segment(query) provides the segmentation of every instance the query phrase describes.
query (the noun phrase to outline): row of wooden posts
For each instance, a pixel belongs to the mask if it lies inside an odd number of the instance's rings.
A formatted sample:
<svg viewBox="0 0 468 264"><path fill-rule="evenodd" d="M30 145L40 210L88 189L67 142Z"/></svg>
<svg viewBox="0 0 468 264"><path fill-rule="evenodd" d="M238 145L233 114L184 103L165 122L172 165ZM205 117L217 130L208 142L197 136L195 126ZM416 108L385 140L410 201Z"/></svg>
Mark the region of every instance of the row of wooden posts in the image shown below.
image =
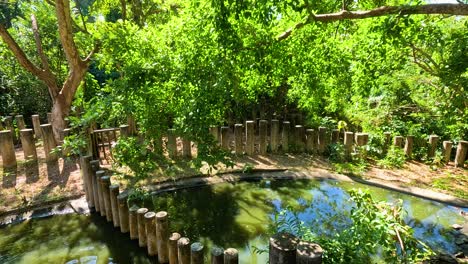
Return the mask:
<svg viewBox="0 0 468 264"><path fill-rule="evenodd" d="M12 133L13 139L15 143L21 141L18 141L18 136L21 136L15 133L15 127L13 123L13 120L17 121L16 122L16 128L20 131L26 129L27 129L26 123L23 115L14 115L13 117L13 114L9 116L5 116L2 123L0 120L0 130L10 130ZM31 116L32 124L34 132L35 135L37 139L41 138L41 129L40 124L41 126L40 116L36 114ZM51 118L52 114L51 113L47 113L47 123L51 124Z"/></svg>
<svg viewBox="0 0 468 264"><path fill-rule="evenodd" d="M149 256L157 256L159 263L182 264L206 264L205 249L204 245L198 242L190 243L190 239L175 232L170 234L168 213L164 211L156 212L151 211L147 208L141 208L136 205L128 206L128 192L124 191L120 192L120 185L111 183L111 177L101 170L99 160L93 160L92 156L83 156L80 160L86 199L90 208L104 217L123 233L129 233L130 238L138 241L139 247L146 247ZM322 250L319 245L305 241L300 241L290 234L280 233L270 238L270 264L322 263ZM233 248L224 249L214 246L211 251L211 264L239 264L238 250Z"/></svg>

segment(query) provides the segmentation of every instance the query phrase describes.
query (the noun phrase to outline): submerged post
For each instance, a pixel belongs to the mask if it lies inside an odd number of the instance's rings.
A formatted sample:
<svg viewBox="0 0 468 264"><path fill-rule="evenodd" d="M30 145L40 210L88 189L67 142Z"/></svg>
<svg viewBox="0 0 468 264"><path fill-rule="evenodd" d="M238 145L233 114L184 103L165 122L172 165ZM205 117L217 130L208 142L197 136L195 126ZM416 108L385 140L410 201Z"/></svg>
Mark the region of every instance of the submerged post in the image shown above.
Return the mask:
<svg viewBox="0 0 468 264"><path fill-rule="evenodd" d="M269 243L269 264L296 264L296 251L298 240L294 235L287 233L284 232L276 234L270 238Z"/></svg>
<svg viewBox="0 0 468 264"><path fill-rule="evenodd" d="M190 264L190 241L188 238L184 237L183 237L179 239L177 243L178 249L178 256L179 264Z"/></svg>
<svg viewBox="0 0 468 264"><path fill-rule="evenodd" d="M267 120L260 120L259 123L259 154L261 155L265 155L267 152L267 128L268 124Z"/></svg>
<svg viewBox="0 0 468 264"><path fill-rule="evenodd" d="M172 233L168 240L168 252L169 264L178 264L178 255L177 242L181 237L182 236L178 233Z"/></svg>
<svg viewBox="0 0 468 264"><path fill-rule="evenodd" d="M204 248L203 244L199 243L200 242L196 242L191 245L191 264L204 264Z"/></svg>
<svg viewBox="0 0 468 264"><path fill-rule="evenodd" d="M289 150L289 146L290 128L291 128L290 123L289 121L283 121L283 126L281 138L282 142L281 141L282 151L284 152L288 152Z"/></svg>
<svg viewBox="0 0 468 264"><path fill-rule="evenodd" d="M25 160L37 160L37 154L34 139L33 130L31 129L23 129L21 130L20 131L20 136Z"/></svg>
<svg viewBox="0 0 468 264"><path fill-rule="evenodd" d="M463 168L464 166L464 164L468 150L468 141L464 141L463 140L459 141L457 148L455 160L455 167L459 167Z"/></svg>
<svg viewBox="0 0 468 264"><path fill-rule="evenodd" d="M122 233L126 233L129 232L129 211L127 202L128 198L128 194L125 192L121 192L117 197L118 206L119 216L120 229Z"/></svg>
<svg viewBox="0 0 468 264"><path fill-rule="evenodd" d="M235 154L238 155L242 155L243 153L243 142L242 135L243 125L241 124L235 124L234 129L235 147Z"/></svg>
<svg viewBox="0 0 468 264"><path fill-rule="evenodd" d="M238 254L238 250L233 248L229 248L224 251L224 264L238 264L239 262Z"/></svg>
<svg viewBox="0 0 468 264"><path fill-rule="evenodd" d="M149 257L150 256L154 256L158 255L157 245L156 234L156 223L155 218L156 214L153 212L147 212L144 216L145 221L146 239L147 249Z"/></svg>
<svg viewBox="0 0 468 264"><path fill-rule="evenodd" d="M446 163L449 162L451 156L452 148L453 145L451 141L443 141L443 148L444 152L443 157L444 155L444 160Z"/></svg>
<svg viewBox="0 0 468 264"><path fill-rule="evenodd" d="M323 249L317 244L311 242L305 241L300 241L297 246L296 255L296 264L321 264L322 262Z"/></svg>
<svg viewBox="0 0 468 264"><path fill-rule="evenodd" d="M136 213L137 213L138 231L139 246L141 247L145 247L147 245L147 241L145 223L145 215L148 211L148 209L146 208L139 208Z"/></svg>
<svg viewBox="0 0 468 264"><path fill-rule="evenodd" d="M112 212L112 216L113 226L116 227L120 227L119 208L117 197L119 194L119 186L118 184L114 184L109 186L110 195L110 199Z"/></svg>
<svg viewBox="0 0 468 264"><path fill-rule="evenodd" d="M36 139L40 139L41 137L40 119L39 115L32 115L31 118L32 118L32 122L35 135Z"/></svg>
<svg viewBox="0 0 468 264"><path fill-rule="evenodd" d="M254 153L255 135L254 127L255 123L255 121L246 121L246 142L245 151L247 155L253 155Z"/></svg>
<svg viewBox="0 0 468 264"><path fill-rule="evenodd" d="M4 131L0 131L0 151L2 156L3 166L6 169L16 168L17 167L17 163L14 146L13 141L13 139L11 131L7 130L2 130Z"/></svg>
<svg viewBox="0 0 468 264"><path fill-rule="evenodd" d="M157 241L158 261L161 263L167 263L169 260L168 244L169 230L168 213L164 211L159 211L161 212L156 213L155 217L156 219L156 237Z"/></svg>

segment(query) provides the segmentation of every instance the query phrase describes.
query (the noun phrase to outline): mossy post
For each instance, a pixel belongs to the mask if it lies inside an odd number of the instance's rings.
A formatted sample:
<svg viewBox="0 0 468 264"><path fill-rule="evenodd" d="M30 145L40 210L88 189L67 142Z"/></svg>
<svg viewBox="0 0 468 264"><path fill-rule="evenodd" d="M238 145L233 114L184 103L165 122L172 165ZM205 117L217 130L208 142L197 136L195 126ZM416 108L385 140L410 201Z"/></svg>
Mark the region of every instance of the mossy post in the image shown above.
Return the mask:
<svg viewBox="0 0 468 264"><path fill-rule="evenodd" d="M303 153L305 150L305 140L306 140L304 127L301 125L296 125L295 128L295 134L294 132L295 138L294 143L296 150L296 152Z"/></svg>
<svg viewBox="0 0 468 264"><path fill-rule="evenodd" d="M211 134L216 142L219 143L220 136L219 133L219 128L216 126L211 126L209 129L210 134Z"/></svg>
<svg viewBox="0 0 468 264"><path fill-rule="evenodd" d="M119 217L120 229L122 233L128 233L129 231L129 210L127 202L128 198L128 194L125 192L121 192L117 197L118 207Z"/></svg>
<svg viewBox="0 0 468 264"><path fill-rule="evenodd" d="M353 143L353 139L354 133L352 132L345 132L344 140L345 150L345 156L348 161L351 160L351 155Z"/></svg>
<svg viewBox="0 0 468 264"><path fill-rule="evenodd" d="M20 136L25 160L33 160L33 161L37 160L37 155L34 138L34 134L32 129L23 129L21 130L20 131Z"/></svg>
<svg viewBox="0 0 468 264"><path fill-rule="evenodd" d="M230 142L229 137L229 127L227 126L222 126L221 129L221 147L225 150L229 151L230 150L229 145Z"/></svg>
<svg viewBox="0 0 468 264"><path fill-rule="evenodd" d="M119 211L119 207L117 197L119 194L119 186L118 184L114 184L109 186L110 198L112 214L113 227L119 227L120 225Z"/></svg>
<svg viewBox="0 0 468 264"><path fill-rule="evenodd" d="M148 255L150 256L154 256L158 255L157 245L156 232L156 223L155 219L156 213L154 212L146 212L144 216L146 235L146 240Z"/></svg>
<svg viewBox="0 0 468 264"><path fill-rule="evenodd" d="M90 176L92 185L93 197L96 212L100 212L100 211L101 206L99 196L100 188L99 181L97 175L97 171L101 170L100 169L100 165L98 160L93 160L90 162L91 174Z"/></svg>
<svg viewBox="0 0 468 264"><path fill-rule="evenodd" d="M413 148L414 142L414 136L410 135L409 135L405 137L407 138L406 139L404 147L405 156L406 155L408 159L411 159L412 155Z"/></svg>
<svg viewBox="0 0 468 264"><path fill-rule="evenodd" d="M283 121L283 126L282 130L281 141L282 151L285 152L289 152L289 141L291 125L289 121Z"/></svg>
<svg viewBox="0 0 468 264"><path fill-rule="evenodd" d="M189 238L183 237L179 239L177 243L178 251L178 258L179 264L190 264L190 254L191 256L190 242Z"/></svg>
<svg viewBox="0 0 468 264"><path fill-rule="evenodd" d="M272 122L271 123L270 140L271 152L274 153L278 152L279 140L279 120L275 119L274 119L270 121Z"/></svg>
<svg viewBox="0 0 468 264"><path fill-rule="evenodd" d="M234 129L235 147L235 154L238 155L242 155L243 153L243 140L242 136L243 126L242 124L235 124Z"/></svg>
<svg viewBox="0 0 468 264"><path fill-rule="evenodd" d="M181 237L181 235L180 234L175 232L171 234L168 240L168 252L169 264L178 264L178 253L177 242Z"/></svg>
<svg viewBox="0 0 468 264"><path fill-rule="evenodd" d="M281 232L276 234L269 239L269 264L296 264L296 253L297 245L299 241L294 235L285 232Z"/></svg>
<svg viewBox="0 0 468 264"><path fill-rule="evenodd" d="M439 140L439 136L435 135L430 135L429 138L428 154L428 158L432 158L434 157L437 146L438 140Z"/></svg>
<svg viewBox="0 0 468 264"><path fill-rule="evenodd" d="M37 115L37 114L31 116L33 127L36 139L40 139L41 137L41 131L40 124L41 126L40 119L39 115Z"/></svg>
<svg viewBox="0 0 468 264"><path fill-rule="evenodd" d="M2 156L3 166L4 169L10 169L15 168L17 167L17 163L14 146L12 132L9 130L2 130L4 131L0 131L0 151Z"/></svg>
<svg viewBox="0 0 468 264"><path fill-rule="evenodd" d="M192 154L191 141L187 139L184 138L182 141L182 153L183 157L187 159L191 159L192 158Z"/></svg>
<svg viewBox="0 0 468 264"><path fill-rule="evenodd" d="M138 219L137 212L139 208L138 206L134 205L129 208L129 224L130 238L133 240L135 240L139 238L138 231Z"/></svg>
<svg viewBox="0 0 468 264"><path fill-rule="evenodd" d="M268 124L267 120L260 120L259 123L259 154L261 155L265 155L267 152L267 148L268 144L267 139L267 130Z"/></svg>
<svg viewBox="0 0 468 264"><path fill-rule="evenodd" d="M176 140L175 129L168 129L167 136L168 137L167 148L170 158L174 159L175 158L177 157L177 149Z"/></svg>
<svg viewBox="0 0 468 264"><path fill-rule="evenodd" d="M52 152L55 147L56 149L56 142L53 133L51 124L44 124L40 126L42 127L41 128L43 140L43 145L46 158L46 162L54 162L58 160L58 156L57 153Z"/></svg>
<svg viewBox="0 0 468 264"><path fill-rule="evenodd" d="M455 160L455 167L459 167L463 168L464 167L464 163L467 155L468 149L468 141L462 141L464 140L460 141L459 142L457 148Z"/></svg>
<svg viewBox="0 0 468 264"><path fill-rule="evenodd" d="M395 136L394 138L393 145L397 147L402 148L403 142L404 137L402 136Z"/></svg>
<svg viewBox="0 0 468 264"><path fill-rule="evenodd" d="M200 242L196 242L192 244L190 248L191 248L191 264L204 264L204 248L203 244L199 243Z"/></svg>
<svg viewBox="0 0 468 264"><path fill-rule="evenodd" d="M110 195L110 190L109 188L111 184L111 181L110 176L102 176L100 179L102 194L103 192L103 196L105 211L106 220L109 222L112 222L112 211Z"/></svg>
<svg viewBox="0 0 468 264"><path fill-rule="evenodd" d="M211 250L211 264L224 264L224 249L220 247L216 246L213 246Z"/></svg>
<svg viewBox="0 0 468 264"><path fill-rule="evenodd" d="M26 126L23 115L16 115L15 117L17 126L19 130L26 129Z"/></svg>
<svg viewBox="0 0 468 264"><path fill-rule="evenodd" d="M144 247L147 245L147 241L145 223L145 215L148 211L148 209L146 208L139 208L136 212L137 216L138 228L138 233L139 245L140 247Z"/></svg>
<svg viewBox="0 0 468 264"><path fill-rule="evenodd" d="M318 150L319 154L324 154L327 144L327 135L326 137L327 132L327 128L325 127L319 127L318 130Z"/></svg>
<svg viewBox="0 0 468 264"><path fill-rule="evenodd" d="M334 144L338 143L339 142L340 132L338 129L333 129L331 135L331 143Z"/></svg>
<svg viewBox="0 0 468 264"><path fill-rule="evenodd" d="M239 263L238 250L233 248L229 248L224 251L224 264L237 264Z"/></svg>
<svg viewBox="0 0 468 264"><path fill-rule="evenodd" d="M86 200L88 204L89 208L94 207L94 199L92 191L90 184L91 180L91 176L90 174L92 173L91 168L91 164L92 156L82 156L80 159L81 172L83 184L83 188L85 193Z"/></svg>
<svg viewBox="0 0 468 264"><path fill-rule="evenodd" d="M255 121L246 121L246 140L245 151L247 155L253 155L254 153L255 135L254 124L255 126Z"/></svg>
<svg viewBox="0 0 468 264"><path fill-rule="evenodd" d="M101 180L101 178L105 176L105 171L100 170L96 172L96 177L98 185L98 193L99 197L98 198L99 202L100 214L102 216L106 216L106 212L105 199L103 187Z"/></svg>
<svg viewBox="0 0 468 264"><path fill-rule="evenodd" d="M129 125L122 125L119 127L120 131L120 136L123 138L129 137L130 133L130 129Z"/></svg>
<svg viewBox="0 0 468 264"><path fill-rule="evenodd" d="M158 261L161 263L168 263L169 259L168 242L169 232L169 228L168 213L164 211L159 211L161 212L156 213L155 217L156 221L156 237L157 241Z"/></svg>
<svg viewBox="0 0 468 264"><path fill-rule="evenodd" d="M296 264L321 264L322 262L323 250L320 246L320 245L310 242L306 241L301 241L297 244L296 255Z"/></svg>
<svg viewBox="0 0 468 264"><path fill-rule="evenodd" d="M450 160L452 150L453 144L451 141L443 141L443 154L444 160L447 164Z"/></svg>

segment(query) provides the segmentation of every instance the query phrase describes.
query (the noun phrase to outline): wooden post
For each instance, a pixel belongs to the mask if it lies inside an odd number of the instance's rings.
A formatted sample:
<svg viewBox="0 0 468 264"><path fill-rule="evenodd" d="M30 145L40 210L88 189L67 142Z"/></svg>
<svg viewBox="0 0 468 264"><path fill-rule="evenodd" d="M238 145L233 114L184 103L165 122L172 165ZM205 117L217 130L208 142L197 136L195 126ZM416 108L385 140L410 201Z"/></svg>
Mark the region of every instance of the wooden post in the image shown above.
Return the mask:
<svg viewBox="0 0 468 264"><path fill-rule="evenodd" d="M127 124L129 127L129 135L131 136L135 136L137 134L136 123L134 116L132 114L128 114L127 117Z"/></svg>
<svg viewBox="0 0 468 264"><path fill-rule="evenodd" d="M296 151L300 153L304 152L305 148L305 131L303 126L301 125L296 125L295 128L295 143Z"/></svg>
<svg viewBox="0 0 468 264"><path fill-rule="evenodd" d="M120 128L120 136L123 138L125 138L129 136L130 134L130 129L129 125L121 125Z"/></svg>
<svg viewBox="0 0 468 264"><path fill-rule="evenodd" d="M128 233L129 231L129 210L127 202L128 198L128 194L125 192L121 192L117 197L118 206L119 216L120 229L122 233Z"/></svg>
<svg viewBox="0 0 468 264"><path fill-rule="evenodd" d="M405 154L410 160L412 156L412 152L414 143L414 136L410 135L409 134L406 138L404 149Z"/></svg>
<svg viewBox="0 0 468 264"><path fill-rule="evenodd" d="M203 244L199 243L200 242L196 242L191 245L191 264L204 264L204 248Z"/></svg>
<svg viewBox="0 0 468 264"><path fill-rule="evenodd" d="M99 161L95 160L91 161L90 162L90 168L91 168L90 172L90 176L92 188L94 205L96 212L100 212L100 208L99 191L100 193L99 181L97 177L97 172L100 168ZM90 157L92 157L91 154Z"/></svg>
<svg viewBox="0 0 468 264"><path fill-rule="evenodd" d="M21 130L20 131L20 136L25 160L33 160L33 161L37 160L37 154L34 139L33 129L23 129Z"/></svg>
<svg viewBox="0 0 468 264"><path fill-rule="evenodd" d="M338 129L334 129L332 130L331 139L331 143L334 144L335 144L339 142L340 131Z"/></svg>
<svg viewBox="0 0 468 264"><path fill-rule="evenodd" d="M391 137L391 133L389 132L384 132L384 141L383 152L384 154L387 153L389 145L390 145Z"/></svg>
<svg viewBox="0 0 468 264"><path fill-rule="evenodd" d="M439 136L435 135L430 135L429 138L428 158L433 158L435 154L436 149L439 138Z"/></svg>
<svg viewBox="0 0 468 264"><path fill-rule="evenodd" d="M156 232L156 223L155 218L156 214L153 212L148 212L144 215L145 223L146 237L146 241L148 253L149 256L154 256L158 255L157 245Z"/></svg>
<svg viewBox="0 0 468 264"><path fill-rule="evenodd" d="M296 264L296 250L298 239L294 235L287 233L284 232L276 234L270 238L269 243L269 264Z"/></svg>
<svg viewBox="0 0 468 264"><path fill-rule="evenodd" d="M321 264L322 262L323 249L317 244L311 242L305 241L300 241L297 246L296 255L296 264Z"/></svg>
<svg viewBox="0 0 468 264"><path fill-rule="evenodd" d="M32 122L35 135L36 139L40 139L42 136L41 137L40 119L39 115L32 115Z"/></svg>
<svg viewBox="0 0 468 264"><path fill-rule="evenodd" d="M117 197L119 194L119 186L118 184L114 184L109 186L110 196L110 201L111 205L112 215L113 226L116 227L120 227L119 208Z"/></svg>
<svg viewBox="0 0 468 264"><path fill-rule="evenodd" d="M147 241L145 223L145 215L148 211L148 209L146 208L139 208L136 213L137 214L138 230L139 245L140 247L144 247L147 245Z"/></svg>
<svg viewBox="0 0 468 264"><path fill-rule="evenodd" d="M403 140L403 136L395 136L394 138L393 145L400 148L402 147Z"/></svg>
<svg viewBox="0 0 468 264"><path fill-rule="evenodd" d="M221 248L217 246L213 246L211 250L211 264L224 264L224 249Z"/></svg>
<svg viewBox="0 0 468 264"><path fill-rule="evenodd" d="M235 151L236 155L242 155L243 153L243 142L242 135L243 125L241 124L235 124L234 128L235 144Z"/></svg>
<svg viewBox="0 0 468 264"><path fill-rule="evenodd" d="M327 129L326 127L319 127L318 130L318 148L319 154L323 154L324 153L326 149L327 143L326 137Z"/></svg>
<svg viewBox="0 0 468 264"><path fill-rule="evenodd" d="M177 243L178 249L178 258L179 264L190 264L190 240L188 239L189 238L183 237L179 239Z"/></svg>
<svg viewBox="0 0 468 264"><path fill-rule="evenodd" d="M261 155L265 155L267 152L267 144L268 146L267 139L267 130L268 122L265 120L260 120L259 123L259 154Z"/></svg>
<svg viewBox="0 0 468 264"><path fill-rule="evenodd" d="M54 136L52 131L52 127L51 124L44 124L40 126L42 131L43 142L44 150L46 158L46 162L53 162L58 160L58 156L57 154L52 152L53 149L56 148L56 144Z"/></svg>
<svg viewBox="0 0 468 264"><path fill-rule="evenodd" d="M444 160L447 164L450 160L452 148L453 145L451 141L443 141L443 148L444 152L443 157L444 155Z"/></svg>
<svg viewBox="0 0 468 264"><path fill-rule="evenodd" d="M159 211L161 212L156 213L155 217L156 219L156 231L157 245L158 259L159 263L167 263L169 260L168 244L169 230L168 213L164 211Z"/></svg>
<svg viewBox="0 0 468 264"><path fill-rule="evenodd" d="M139 238L138 231L138 223L137 212L139 208L138 206L134 205L133 206L129 208L129 225L130 237L133 241L134 240Z"/></svg>
<svg viewBox="0 0 468 264"><path fill-rule="evenodd" d="M351 155L353 142L353 137L354 133L352 132L345 132L344 142L345 148L345 156L348 161L351 159Z"/></svg>
<svg viewBox="0 0 468 264"><path fill-rule="evenodd" d="M225 150L229 151L230 150L229 145L229 127L227 126L222 126L221 129L221 147Z"/></svg>
<svg viewBox="0 0 468 264"><path fill-rule="evenodd" d="M282 151L284 152L288 152L289 150L289 146L290 128L291 128L290 123L289 121L283 121L282 138L281 137L282 143L281 142L282 147Z"/></svg>
<svg viewBox="0 0 468 264"><path fill-rule="evenodd" d="M86 199L88 204L90 208L95 206L94 205L94 199L92 191L90 181L91 183L91 175L90 175L92 172L90 163L92 158L92 156L82 156L80 159L81 172L83 184L83 187L85 194Z"/></svg>
<svg viewBox="0 0 468 264"><path fill-rule="evenodd" d="M170 158L174 159L175 158L177 157L177 147L176 142L175 129L168 129L168 138L167 147Z"/></svg>
<svg viewBox="0 0 468 264"><path fill-rule="evenodd" d="M209 131L210 133L213 137L215 141L219 143L220 136L219 133L219 128L217 126L213 126L209 128Z"/></svg>
<svg viewBox="0 0 468 264"><path fill-rule="evenodd" d="M6 130L10 130L12 134L12 138L14 143L16 143L17 140L14 126L13 125L13 117L11 116L6 116L4 120L5 124L5 128Z"/></svg>
<svg viewBox="0 0 468 264"><path fill-rule="evenodd" d="M177 242L181 237L182 236L178 233L172 233L168 241L168 248L169 264L178 264L178 255Z"/></svg>
<svg viewBox="0 0 468 264"><path fill-rule="evenodd" d="M224 251L224 264L238 264L239 262L238 254L238 250L233 248L229 248Z"/></svg>
<svg viewBox="0 0 468 264"><path fill-rule="evenodd" d="M314 129L307 129L306 132L307 141L306 146L307 151L312 154L317 152L317 148L318 138L317 131Z"/></svg>
<svg viewBox="0 0 468 264"><path fill-rule="evenodd" d="M254 127L255 121L246 121L246 142L245 151L247 155L253 155L254 153L255 135Z"/></svg>
<svg viewBox="0 0 468 264"><path fill-rule="evenodd" d="M279 141L279 120L275 119L274 119L272 120L271 121L271 125L270 140L270 144L272 153L276 153L278 151Z"/></svg>
<svg viewBox="0 0 468 264"><path fill-rule="evenodd" d="M182 142L183 148L182 153L183 151L183 157L187 159L191 159L192 157L191 141L187 139L183 139Z"/></svg>
<svg viewBox="0 0 468 264"><path fill-rule="evenodd" d="M463 168L467 153L468 149L468 141L459 141L457 148L455 160L455 167L459 167Z"/></svg>
<svg viewBox="0 0 468 264"><path fill-rule="evenodd" d="M48 112L47 115L47 121L50 125L52 122L52 113Z"/></svg>
<svg viewBox="0 0 468 264"><path fill-rule="evenodd" d="M16 115L15 117L17 126L19 130L26 129L26 126L23 115Z"/></svg>
<svg viewBox="0 0 468 264"><path fill-rule="evenodd" d="M105 176L105 171L100 170L96 172L96 176L98 189L98 198L99 202L100 214L102 216L106 216L106 208L105 203L104 192L103 187L101 182L101 178Z"/></svg>
<svg viewBox="0 0 468 264"><path fill-rule="evenodd" d="M111 184L111 181L110 176L103 176L100 178L101 188L101 189L103 196L105 211L106 219L108 222L112 222L112 210L110 196L110 192L109 188Z"/></svg>
<svg viewBox="0 0 468 264"><path fill-rule="evenodd" d="M17 167L17 163L14 146L12 133L8 130L2 130L4 131L0 131L0 151L2 156L3 168L8 169L16 168Z"/></svg>

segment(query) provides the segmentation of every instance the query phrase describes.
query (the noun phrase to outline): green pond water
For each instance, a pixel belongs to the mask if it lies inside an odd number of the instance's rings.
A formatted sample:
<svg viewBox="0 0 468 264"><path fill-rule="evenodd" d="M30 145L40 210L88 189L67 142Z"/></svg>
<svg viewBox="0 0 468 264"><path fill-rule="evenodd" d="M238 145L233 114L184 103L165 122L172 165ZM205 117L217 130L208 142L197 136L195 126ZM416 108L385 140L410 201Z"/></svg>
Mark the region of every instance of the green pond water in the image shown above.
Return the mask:
<svg viewBox="0 0 468 264"><path fill-rule="evenodd" d="M355 188L368 189L376 200L393 201L400 198L407 213L406 222L415 229L415 236L421 239L432 247L452 254L456 249L454 238L450 234L452 224L464 224L464 219L460 214L461 209L467 213L468 208L458 208L378 188L351 182L340 182L331 180L319 181L299 180L301 181L269 180L253 182L228 183L180 190L160 194L151 200L144 205L156 211L164 210L169 211L172 231L176 231L190 238L193 242L201 240L208 248L215 244L225 248L232 247L240 249L240 263L267 263L267 254L254 254L254 248L264 248L267 244L266 230L272 221L275 214L285 208L291 208L308 225L316 232L324 234L338 232L350 221L344 216L351 206L348 190ZM89 215L71 214L31 220L18 224L7 226L0 229L0 263L157 263L154 259L147 257L145 249L139 248L137 242L130 240L128 234L122 234L103 218L95 214Z"/></svg>

